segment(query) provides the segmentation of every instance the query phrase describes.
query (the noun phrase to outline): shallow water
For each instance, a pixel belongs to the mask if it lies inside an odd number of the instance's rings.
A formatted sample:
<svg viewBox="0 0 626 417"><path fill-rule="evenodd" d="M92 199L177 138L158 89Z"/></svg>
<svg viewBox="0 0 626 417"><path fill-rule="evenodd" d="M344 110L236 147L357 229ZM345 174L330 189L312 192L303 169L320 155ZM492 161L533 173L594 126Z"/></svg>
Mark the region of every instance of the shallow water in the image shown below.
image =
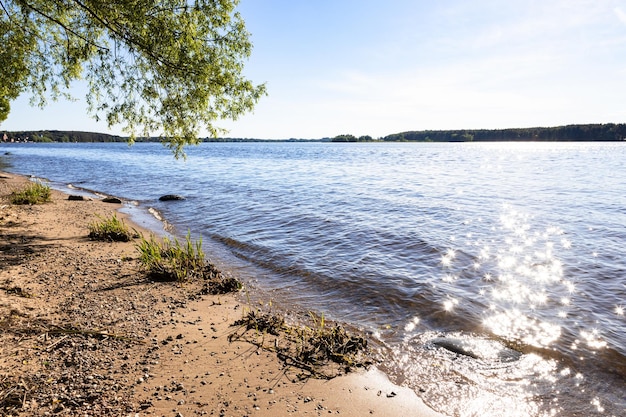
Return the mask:
<svg viewBox="0 0 626 417"><path fill-rule="evenodd" d="M0 158L15 172L47 178L60 187L74 185L136 201L140 210L156 209L181 233L202 234L207 251L221 267L229 269L280 302L304 310L314 310L365 329L384 344L385 371L412 388L433 407L445 413L465 416L626 415L626 335L624 331L626 300L626 178L622 169L626 148L622 143L364 144L294 143L215 143L188 149L187 161L175 161L159 144L56 144L0 145ZM476 346L492 354L467 356L432 342L441 337ZM186 196L184 201L158 202L158 196L174 193ZM508 349L523 353L511 361L500 354Z"/></svg>

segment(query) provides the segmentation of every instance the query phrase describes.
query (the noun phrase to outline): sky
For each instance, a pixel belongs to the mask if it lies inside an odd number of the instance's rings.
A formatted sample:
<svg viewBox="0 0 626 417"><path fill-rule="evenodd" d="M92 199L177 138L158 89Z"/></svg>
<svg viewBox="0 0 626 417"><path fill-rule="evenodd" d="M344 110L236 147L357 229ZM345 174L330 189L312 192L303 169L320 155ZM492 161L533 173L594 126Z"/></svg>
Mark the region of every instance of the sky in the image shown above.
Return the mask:
<svg viewBox="0 0 626 417"><path fill-rule="evenodd" d="M216 124L229 130L227 137L273 139L333 137L340 134L369 135L375 138L409 130L490 129L594 123L626 123L626 0L388 0L241 0L238 9L245 21L255 47L243 73L255 83L266 83L268 95L262 98L253 112L233 121L223 121ZM86 112L83 89L79 83L73 92L78 101L50 103L43 111L29 106L29 96L25 95L14 102L8 119L0 127L4 130L78 130L122 134L120 125L109 129L105 123L94 121Z"/></svg>

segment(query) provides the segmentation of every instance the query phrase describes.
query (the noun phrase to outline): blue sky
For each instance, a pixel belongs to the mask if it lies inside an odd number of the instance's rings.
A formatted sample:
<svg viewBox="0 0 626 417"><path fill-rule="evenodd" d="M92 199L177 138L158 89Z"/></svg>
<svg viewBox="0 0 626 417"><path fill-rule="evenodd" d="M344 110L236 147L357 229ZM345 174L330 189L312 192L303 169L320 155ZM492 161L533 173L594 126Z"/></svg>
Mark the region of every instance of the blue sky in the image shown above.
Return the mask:
<svg viewBox="0 0 626 417"><path fill-rule="evenodd" d="M269 95L261 99L254 112L235 122L227 121L218 124L231 130L227 136L273 139L330 137L345 133L377 137L408 130L552 126L581 123L626 122L626 0L445 0L433 1L411 0L241 0L239 7L255 46L244 73L255 82L266 82ZM28 95L13 102L11 115L0 127L7 130L43 129L84 130L121 134L120 126L109 130L105 123L96 123L86 113L81 85L74 90L79 101L52 103L43 112L28 106Z"/></svg>

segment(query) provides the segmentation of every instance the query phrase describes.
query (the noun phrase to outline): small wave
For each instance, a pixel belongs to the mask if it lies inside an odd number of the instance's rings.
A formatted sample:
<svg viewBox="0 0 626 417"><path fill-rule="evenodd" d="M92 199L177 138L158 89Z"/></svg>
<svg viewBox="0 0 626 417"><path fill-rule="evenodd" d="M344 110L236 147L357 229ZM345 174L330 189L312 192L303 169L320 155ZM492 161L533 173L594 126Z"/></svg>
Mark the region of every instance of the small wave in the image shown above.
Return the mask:
<svg viewBox="0 0 626 417"><path fill-rule="evenodd" d="M164 221L164 220L161 214L158 210L151 207L150 208L149 206L148 211L153 217L159 221Z"/></svg>

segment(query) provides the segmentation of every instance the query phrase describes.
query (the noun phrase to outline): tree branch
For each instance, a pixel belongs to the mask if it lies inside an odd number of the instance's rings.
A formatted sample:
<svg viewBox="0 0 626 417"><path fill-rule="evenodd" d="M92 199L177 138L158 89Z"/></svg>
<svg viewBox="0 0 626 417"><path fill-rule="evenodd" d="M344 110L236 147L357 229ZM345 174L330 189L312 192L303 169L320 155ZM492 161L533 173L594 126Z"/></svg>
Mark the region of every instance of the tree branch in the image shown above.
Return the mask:
<svg viewBox="0 0 626 417"><path fill-rule="evenodd" d="M88 13L96 20L102 24L103 26L122 39L127 42L129 47L135 47L139 50L159 63L174 69L181 71L195 72L192 69L186 68L176 64L160 55L156 54L148 47L138 40L130 36L119 30L107 20L99 15L80 0L72 0Z"/></svg>
<svg viewBox="0 0 626 417"><path fill-rule="evenodd" d="M91 45L101 50L109 52L109 49L97 44L86 38L82 34L78 33L57 19L51 16L40 10L34 6L25 1L20 1L21 5L22 4L36 13L58 25L62 28L67 32L75 36L85 42L86 44Z"/></svg>
<svg viewBox="0 0 626 417"><path fill-rule="evenodd" d="M5 6L3 2L3 1L0 0L0 5L2 9L3 9L5 13L8 17L10 20L11 18L11 16Z"/></svg>

